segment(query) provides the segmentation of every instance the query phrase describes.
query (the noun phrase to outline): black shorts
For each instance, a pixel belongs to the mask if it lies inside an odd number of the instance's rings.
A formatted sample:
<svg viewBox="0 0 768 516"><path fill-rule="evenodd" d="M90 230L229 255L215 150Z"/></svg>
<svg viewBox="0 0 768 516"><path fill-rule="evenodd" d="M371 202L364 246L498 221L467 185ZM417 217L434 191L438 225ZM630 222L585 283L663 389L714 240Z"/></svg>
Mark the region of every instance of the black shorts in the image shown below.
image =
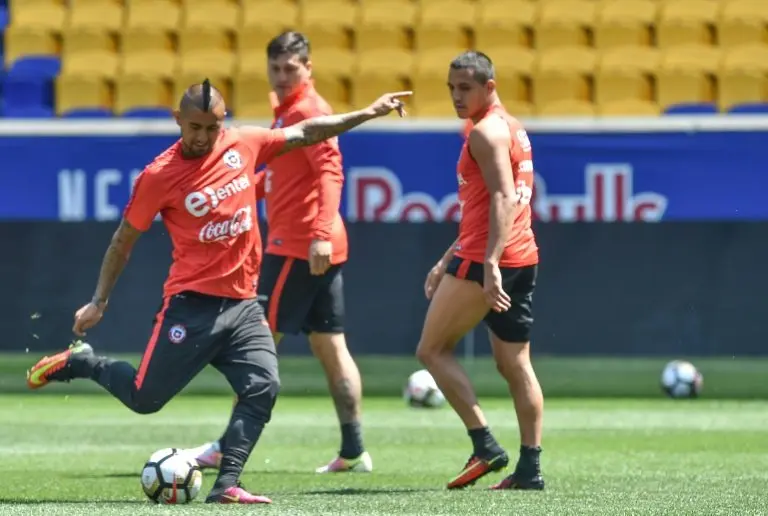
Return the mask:
<svg viewBox="0 0 768 516"><path fill-rule="evenodd" d="M229 299L192 292L183 292L166 298L156 315L149 342L134 380L135 389L134 400L161 406L179 392L201 371L209 364L223 373L238 396L245 396L258 387L279 382L276 348L261 306L256 299Z"/></svg>
<svg viewBox="0 0 768 516"><path fill-rule="evenodd" d="M500 267L504 290L511 297L511 308L505 312L500 313L490 310L483 320L489 328L499 339L508 342L529 342L533 321L533 295L536 283L538 265L533 265L518 268L510 267ZM446 272L458 278L476 282L483 286L484 270L483 264L460 258L455 256L449 264Z"/></svg>
<svg viewBox="0 0 768 516"><path fill-rule="evenodd" d="M344 333L344 306L342 264L334 265L322 276L310 275L309 261L270 254L265 254L262 264L258 288L258 299L262 304L271 328L273 332L285 334L312 333Z"/></svg>

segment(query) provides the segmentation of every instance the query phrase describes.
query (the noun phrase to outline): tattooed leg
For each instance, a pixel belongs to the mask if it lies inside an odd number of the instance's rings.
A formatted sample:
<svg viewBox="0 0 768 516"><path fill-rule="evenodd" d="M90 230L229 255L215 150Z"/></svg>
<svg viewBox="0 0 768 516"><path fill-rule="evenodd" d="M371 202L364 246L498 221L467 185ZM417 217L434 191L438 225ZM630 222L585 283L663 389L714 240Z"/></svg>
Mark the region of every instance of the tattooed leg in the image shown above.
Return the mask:
<svg viewBox="0 0 768 516"><path fill-rule="evenodd" d="M342 439L340 457L350 459L360 456L364 450L360 426L361 414L362 383L358 368L347 348L344 334L312 333L309 338L313 353L320 361L325 371L330 391L334 402L341 427Z"/></svg>

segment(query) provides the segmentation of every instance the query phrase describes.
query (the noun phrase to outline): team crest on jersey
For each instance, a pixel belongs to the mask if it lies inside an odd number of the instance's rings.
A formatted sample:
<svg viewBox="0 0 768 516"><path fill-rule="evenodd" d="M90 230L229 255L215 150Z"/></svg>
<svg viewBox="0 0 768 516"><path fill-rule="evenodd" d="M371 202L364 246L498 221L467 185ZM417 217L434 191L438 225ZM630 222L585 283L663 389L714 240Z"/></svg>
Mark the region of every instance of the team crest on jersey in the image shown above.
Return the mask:
<svg viewBox="0 0 768 516"><path fill-rule="evenodd" d="M183 325L175 324L170 329L168 335L170 341L175 344L179 344L185 340L187 333L186 329Z"/></svg>
<svg viewBox="0 0 768 516"><path fill-rule="evenodd" d="M223 159L224 163L230 168L234 169L238 169L242 168L242 158L240 154L237 150L231 149L224 154Z"/></svg>

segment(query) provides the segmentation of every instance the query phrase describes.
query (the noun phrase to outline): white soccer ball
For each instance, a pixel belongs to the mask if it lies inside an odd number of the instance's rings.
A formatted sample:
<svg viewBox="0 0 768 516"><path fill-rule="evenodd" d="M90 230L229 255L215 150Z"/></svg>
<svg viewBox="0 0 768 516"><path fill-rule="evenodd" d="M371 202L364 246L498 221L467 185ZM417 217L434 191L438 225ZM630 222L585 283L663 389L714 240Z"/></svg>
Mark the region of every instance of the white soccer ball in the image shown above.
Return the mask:
<svg viewBox="0 0 768 516"><path fill-rule="evenodd" d="M699 396L703 386L703 377L694 365L689 362L680 360L675 360L667 364L664 369L661 376L661 385L663 390L669 397L677 399L684 398L694 398Z"/></svg>
<svg viewBox="0 0 768 516"><path fill-rule="evenodd" d="M192 462L177 449L173 448L166 448L153 453L144 466L141 477L141 484L144 492L151 501L160 504L186 504L195 499L202 487L202 475L198 466Z"/></svg>
<svg viewBox="0 0 768 516"><path fill-rule="evenodd" d="M404 399L411 407L430 408L435 408L441 406L445 401L445 397L438 387L432 375L426 370L422 369L411 374L404 389Z"/></svg>

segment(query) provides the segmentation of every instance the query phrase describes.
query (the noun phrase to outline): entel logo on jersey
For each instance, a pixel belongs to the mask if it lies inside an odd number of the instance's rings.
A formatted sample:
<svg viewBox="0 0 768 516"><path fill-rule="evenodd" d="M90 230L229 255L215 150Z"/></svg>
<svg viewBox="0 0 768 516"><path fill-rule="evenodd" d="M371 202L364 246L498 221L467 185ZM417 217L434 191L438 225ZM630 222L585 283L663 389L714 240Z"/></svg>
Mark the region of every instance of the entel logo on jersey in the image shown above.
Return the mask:
<svg viewBox="0 0 768 516"><path fill-rule="evenodd" d="M185 199L185 207L189 213L196 217L203 217L218 206L224 200L248 189L251 185L247 174L243 174L222 187L215 189L211 187L206 187L199 191L190 193Z"/></svg>

